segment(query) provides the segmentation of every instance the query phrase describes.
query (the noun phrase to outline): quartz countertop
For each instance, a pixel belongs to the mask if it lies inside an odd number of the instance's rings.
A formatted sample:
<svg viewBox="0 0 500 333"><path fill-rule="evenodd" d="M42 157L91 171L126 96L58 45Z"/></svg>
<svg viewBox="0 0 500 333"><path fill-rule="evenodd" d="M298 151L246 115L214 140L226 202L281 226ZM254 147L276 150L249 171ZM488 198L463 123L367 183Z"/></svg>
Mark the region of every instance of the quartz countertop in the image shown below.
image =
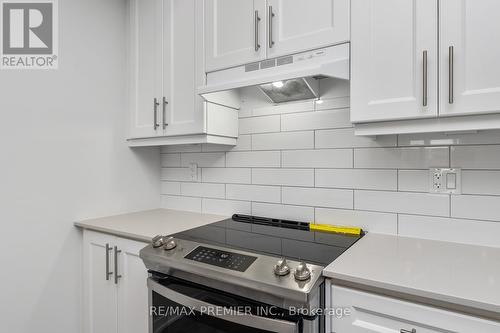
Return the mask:
<svg viewBox="0 0 500 333"><path fill-rule="evenodd" d="M229 218L225 216L215 215L165 209L150 210L118 215L75 222L75 225L82 228L111 234L144 242L150 242L152 238L157 235L169 235L200 226L223 220Z"/></svg>
<svg viewBox="0 0 500 333"><path fill-rule="evenodd" d="M363 286L389 291L396 295L400 293L425 299L432 300L493 313L500 313L500 248L486 247L438 241L369 233L323 270L325 276L340 282L347 282L352 285Z"/></svg>

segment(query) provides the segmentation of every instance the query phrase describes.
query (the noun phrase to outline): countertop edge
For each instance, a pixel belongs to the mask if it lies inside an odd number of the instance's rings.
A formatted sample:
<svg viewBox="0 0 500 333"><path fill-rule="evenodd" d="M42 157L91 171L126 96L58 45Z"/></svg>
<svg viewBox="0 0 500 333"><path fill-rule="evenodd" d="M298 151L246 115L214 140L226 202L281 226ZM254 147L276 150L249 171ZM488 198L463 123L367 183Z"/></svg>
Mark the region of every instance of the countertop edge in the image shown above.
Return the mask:
<svg viewBox="0 0 500 333"><path fill-rule="evenodd" d="M490 320L500 321L500 306L488 303L479 302L474 300L461 298L429 291L411 288L400 285L391 284L380 281L337 273L324 269L323 276L332 280L332 285L337 285L341 286L373 293L406 301L419 303L442 308L449 311L455 311L484 318Z"/></svg>
<svg viewBox="0 0 500 333"><path fill-rule="evenodd" d="M157 235L169 235L193 228L224 220L231 217L215 214L210 214L195 212L158 208L141 211L138 211L75 221L72 223L75 227L113 235L145 243L150 243L152 238Z"/></svg>
<svg viewBox="0 0 500 333"><path fill-rule="evenodd" d="M86 224L82 222L74 222L74 226L84 229L89 230L100 232L125 238L145 243L149 243L151 242L151 238L146 236L143 236L132 233L128 233L123 231L117 231L119 230L109 228L101 227L93 225Z"/></svg>

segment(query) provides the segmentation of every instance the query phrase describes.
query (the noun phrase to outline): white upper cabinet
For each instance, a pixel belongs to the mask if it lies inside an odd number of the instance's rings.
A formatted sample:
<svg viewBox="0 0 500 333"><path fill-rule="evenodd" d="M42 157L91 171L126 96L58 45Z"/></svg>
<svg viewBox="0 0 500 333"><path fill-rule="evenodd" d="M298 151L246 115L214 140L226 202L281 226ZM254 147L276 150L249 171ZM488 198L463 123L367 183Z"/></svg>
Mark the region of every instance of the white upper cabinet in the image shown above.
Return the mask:
<svg viewBox="0 0 500 333"><path fill-rule="evenodd" d="M216 70L235 66L251 62L265 59L266 55L266 19L266 0L205 0L205 37L206 71L209 72Z"/></svg>
<svg viewBox="0 0 500 333"><path fill-rule="evenodd" d="M162 20L162 0L151 0L145 1L135 0L131 0L130 5L131 9L130 14L130 26L129 30L131 45L130 51L131 75L130 95L131 115L131 137L149 137L158 135L160 129L158 125L162 120L157 118L160 116L157 111L158 105L155 105L155 97L158 103L158 97L161 93L161 74L162 56L161 52L162 38L161 30Z"/></svg>
<svg viewBox="0 0 500 333"><path fill-rule="evenodd" d="M268 23L268 57L275 57L313 49L349 41L349 0L268 0Z"/></svg>
<svg viewBox="0 0 500 333"><path fill-rule="evenodd" d="M163 135L168 136L203 133L204 131L203 99L195 93L198 86L202 86L204 82L204 74L202 58L202 40L197 41L197 36L202 37L202 20L197 20L197 17L202 17L203 9L203 2L196 0L163 0L163 92L161 96L161 114Z"/></svg>
<svg viewBox="0 0 500 333"><path fill-rule="evenodd" d="M197 93L197 88L205 84L205 78L203 29L204 2L199 0L130 0L130 30L131 44L130 52L131 68L130 99L131 113L129 146L157 146L162 145L208 143L230 145L235 145L238 134L238 111L232 108L220 106L204 101Z"/></svg>
<svg viewBox="0 0 500 333"><path fill-rule="evenodd" d="M437 81L438 77L437 12L437 0L351 0L352 15L351 34L351 121L356 122L368 122L386 120L411 119L437 116L438 108Z"/></svg>
<svg viewBox="0 0 500 333"><path fill-rule="evenodd" d="M441 84L440 89L442 96L440 106L440 114L444 116L500 112L500 46L497 41L500 30L500 2L496 0L440 0L440 26Z"/></svg>
<svg viewBox="0 0 500 333"><path fill-rule="evenodd" d="M210 72L266 59L324 47L349 41L349 0L205 0L205 29L206 71Z"/></svg>

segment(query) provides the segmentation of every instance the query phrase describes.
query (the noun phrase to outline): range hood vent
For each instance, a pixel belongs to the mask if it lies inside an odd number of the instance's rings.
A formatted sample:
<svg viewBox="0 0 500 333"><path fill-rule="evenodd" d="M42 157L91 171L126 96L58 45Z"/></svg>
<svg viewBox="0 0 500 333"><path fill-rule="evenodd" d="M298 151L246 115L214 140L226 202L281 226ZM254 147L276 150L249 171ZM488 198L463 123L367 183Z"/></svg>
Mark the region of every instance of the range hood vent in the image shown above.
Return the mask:
<svg viewBox="0 0 500 333"><path fill-rule="evenodd" d="M325 48L277 58L269 59L223 70L207 73L207 86L200 87L197 92L207 101L237 109L239 109L239 88L257 86L267 97L271 103L279 103L319 98L318 78L334 78L349 80L349 42Z"/></svg>
<svg viewBox="0 0 500 333"><path fill-rule="evenodd" d="M319 86L317 80L313 78L299 78L297 79L293 79L264 84L259 86L260 90L268 97L271 102L275 103L279 103L319 98Z"/></svg>

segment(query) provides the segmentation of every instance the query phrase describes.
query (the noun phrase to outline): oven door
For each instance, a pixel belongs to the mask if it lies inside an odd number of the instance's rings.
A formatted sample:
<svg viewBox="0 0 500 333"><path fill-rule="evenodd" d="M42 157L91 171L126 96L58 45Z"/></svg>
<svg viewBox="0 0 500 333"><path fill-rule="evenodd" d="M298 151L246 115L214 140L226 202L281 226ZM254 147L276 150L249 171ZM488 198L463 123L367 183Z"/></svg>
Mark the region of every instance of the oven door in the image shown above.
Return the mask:
<svg viewBox="0 0 500 333"><path fill-rule="evenodd" d="M149 320L149 333L175 333L179 332L214 333L266 333L270 332L289 333L301 333L301 319L295 318L277 319L267 315L256 315L254 311L249 311L252 306L255 311L255 303L249 302L236 296L222 293L180 280L167 278L163 279L148 278L150 315Z"/></svg>

